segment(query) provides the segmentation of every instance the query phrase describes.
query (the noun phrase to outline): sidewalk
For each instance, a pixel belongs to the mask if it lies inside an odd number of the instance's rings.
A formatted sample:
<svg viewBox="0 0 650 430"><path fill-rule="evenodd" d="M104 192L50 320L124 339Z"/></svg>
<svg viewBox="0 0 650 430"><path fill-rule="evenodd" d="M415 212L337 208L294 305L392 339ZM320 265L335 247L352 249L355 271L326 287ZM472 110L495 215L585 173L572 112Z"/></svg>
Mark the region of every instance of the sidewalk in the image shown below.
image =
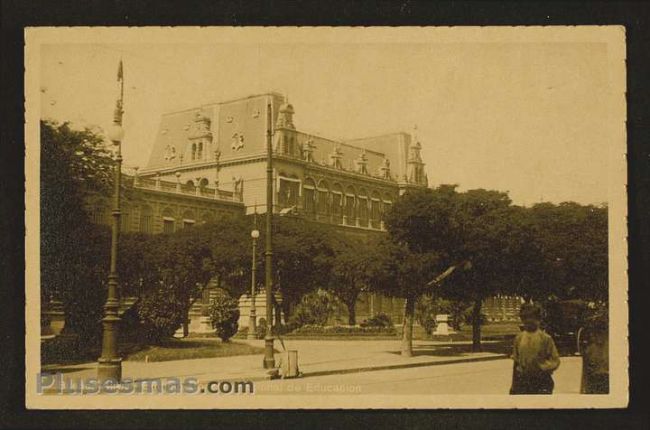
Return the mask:
<svg viewBox="0 0 650 430"><path fill-rule="evenodd" d="M286 350L297 350L299 367L303 377L392 369L500 359L505 358L505 354L490 352L470 353L468 342L456 342L450 343L430 341L413 341L414 357L403 357L399 354L400 342L396 340L361 341L321 340L284 340ZM123 378L137 379L156 378L195 378L201 383L226 380L249 381L270 380L271 376L262 367L262 355L245 355L237 356L147 363L132 361L123 361ZM96 362L66 366L44 366L43 372L52 373L62 372L65 379L96 378ZM263 346L263 340L237 340L237 342L247 343L256 346ZM282 351L282 345L276 339L275 346L276 351ZM279 363L280 353L276 353L276 363Z"/></svg>

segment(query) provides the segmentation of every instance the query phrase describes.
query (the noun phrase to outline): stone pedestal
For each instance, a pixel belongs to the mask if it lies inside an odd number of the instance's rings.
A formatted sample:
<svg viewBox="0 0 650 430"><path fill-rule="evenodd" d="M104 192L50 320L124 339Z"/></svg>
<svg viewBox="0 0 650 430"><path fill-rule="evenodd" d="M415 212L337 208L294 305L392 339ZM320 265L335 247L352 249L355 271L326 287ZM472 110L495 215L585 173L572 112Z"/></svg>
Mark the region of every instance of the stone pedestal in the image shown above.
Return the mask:
<svg viewBox="0 0 650 430"><path fill-rule="evenodd" d="M44 316L46 316L49 322L48 326L42 327L42 335L51 335L56 336L60 335L63 330L65 326L65 313L63 307L63 303L56 300L52 300L44 307L46 308L43 312Z"/></svg>
<svg viewBox="0 0 650 430"><path fill-rule="evenodd" d="M239 304L240 316L238 322L239 328L249 327L250 321L251 298L249 294L244 294L239 299ZM266 320L266 295L264 291L261 291L256 294L255 298L256 322L258 326L261 320ZM274 306L273 313L273 321L276 322L279 316L284 323L284 314L276 315L276 309ZM275 299L279 305L282 303L282 298L280 294L276 292Z"/></svg>
<svg viewBox="0 0 650 430"><path fill-rule="evenodd" d="M437 336L447 336L449 335L454 331L449 328L449 314L437 314L436 317L436 328L433 334Z"/></svg>

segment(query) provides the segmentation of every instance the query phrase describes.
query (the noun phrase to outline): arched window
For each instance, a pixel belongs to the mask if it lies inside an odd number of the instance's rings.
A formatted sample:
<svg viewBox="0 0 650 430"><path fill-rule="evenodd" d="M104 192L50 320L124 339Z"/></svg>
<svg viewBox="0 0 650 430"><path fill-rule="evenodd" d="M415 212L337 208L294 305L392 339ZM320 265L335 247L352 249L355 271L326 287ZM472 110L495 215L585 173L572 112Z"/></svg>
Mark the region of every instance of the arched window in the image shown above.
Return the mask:
<svg viewBox="0 0 650 430"><path fill-rule="evenodd" d="M203 142L199 142L198 145L197 155L197 159L200 160L202 159L203 151Z"/></svg>
<svg viewBox="0 0 650 430"><path fill-rule="evenodd" d="M192 227L195 223L195 217L194 212L190 210L187 210L183 213L182 228Z"/></svg>
<svg viewBox="0 0 650 430"><path fill-rule="evenodd" d="M153 232L153 211L151 207L147 205L140 206L139 232L143 233L152 234Z"/></svg>
<svg viewBox="0 0 650 430"><path fill-rule="evenodd" d="M371 227L375 228L379 228L381 219L381 199L379 193L375 192L372 192L370 200L370 221Z"/></svg>
<svg viewBox="0 0 650 430"><path fill-rule="evenodd" d="M389 212L391 210L393 202L394 197L388 194L389 193L384 193L382 200L381 221L385 221L385 214Z"/></svg>
<svg viewBox="0 0 650 430"><path fill-rule="evenodd" d="M349 225L354 225L356 222L355 208L356 200L356 191L352 186L348 186L345 191L344 217L345 217L344 221Z"/></svg>
<svg viewBox="0 0 650 430"><path fill-rule="evenodd" d="M175 218L173 210L170 208L165 208L162 212L163 229L163 233L173 233L175 229Z"/></svg>
<svg viewBox="0 0 650 430"><path fill-rule="evenodd" d="M340 184L334 184L332 188L332 214L333 222L338 224L342 224L343 206L344 201L343 198L343 189Z"/></svg>
<svg viewBox="0 0 650 430"><path fill-rule="evenodd" d="M294 175L289 176L281 172L279 175L278 200L279 206L286 207L297 206L300 190L300 180Z"/></svg>
<svg viewBox="0 0 650 430"><path fill-rule="evenodd" d="M306 178L303 185L303 203L304 211L307 216L311 217L315 216L316 207L315 202L315 198L316 188L314 180L310 178Z"/></svg>
<svg viewBox="0 0 650 430"><path fill-rule="evenodd" d="M191 149L191 160L195 160L196 159L197 147L196 143L193 143Z"/></svg>
<svg viewBox="0 0 650 430"><path fill-rule="evenodd" d="M365 189L361 189L358 196L357 207L358 208L357 213L358 217L359 225L363 227L368 227L368 194Z"/></svg>
<svg viewBox="0 0 650 430"><path fill-rule="evenodd" d="M323 180L321 180L318 185L317 190L317 211L318 215L324 217L329 215L330 211L329 190L329 186L327 182Z"/></svg>

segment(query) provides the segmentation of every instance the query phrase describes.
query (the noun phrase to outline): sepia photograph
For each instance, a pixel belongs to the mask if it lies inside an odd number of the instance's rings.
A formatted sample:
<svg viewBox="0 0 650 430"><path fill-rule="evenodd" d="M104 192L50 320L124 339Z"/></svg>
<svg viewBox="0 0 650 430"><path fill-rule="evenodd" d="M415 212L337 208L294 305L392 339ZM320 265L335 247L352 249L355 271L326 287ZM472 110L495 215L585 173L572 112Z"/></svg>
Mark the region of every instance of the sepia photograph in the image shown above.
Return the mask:
<svg viewBox="0 0 650 430"><path fill-rule="evenodd" d="M266 409L605 408L628 405L628 367L625 29L620 26L460 27L34 27L25 30L26 241L26 402L29 409Z"/></svg>

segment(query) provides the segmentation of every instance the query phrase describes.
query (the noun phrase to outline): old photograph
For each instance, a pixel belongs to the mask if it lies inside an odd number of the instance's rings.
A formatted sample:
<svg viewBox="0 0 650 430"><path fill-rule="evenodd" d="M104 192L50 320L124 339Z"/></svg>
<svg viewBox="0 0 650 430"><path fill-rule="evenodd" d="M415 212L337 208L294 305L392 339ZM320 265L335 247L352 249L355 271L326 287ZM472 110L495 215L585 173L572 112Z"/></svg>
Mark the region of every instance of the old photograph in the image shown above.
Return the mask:
<svg viewBox="0 0 650 430"><path fill-rule="evenodd" d="M628 402L625 51L625 29L617 26L541 27L139 27L30 28L25 31L26 185L26 398L28 409L135 409L584 408L625 407Z"/></svg>

